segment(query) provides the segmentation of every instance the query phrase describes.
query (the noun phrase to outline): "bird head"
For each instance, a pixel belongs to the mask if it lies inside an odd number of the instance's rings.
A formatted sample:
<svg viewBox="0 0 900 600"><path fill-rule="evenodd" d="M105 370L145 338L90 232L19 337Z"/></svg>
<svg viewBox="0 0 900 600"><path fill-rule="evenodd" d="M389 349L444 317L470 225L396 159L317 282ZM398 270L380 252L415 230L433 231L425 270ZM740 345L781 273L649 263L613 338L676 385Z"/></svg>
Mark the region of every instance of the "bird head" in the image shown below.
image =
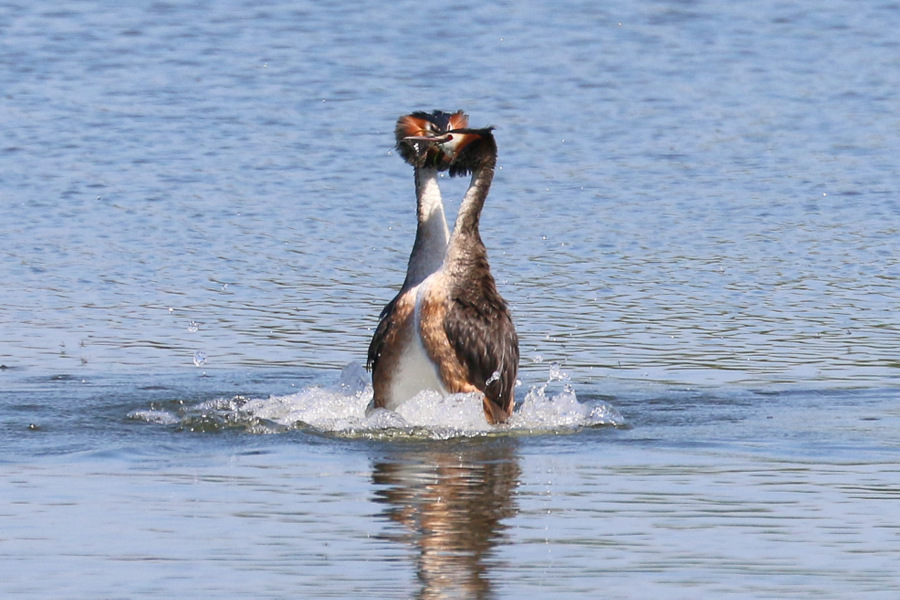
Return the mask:
<svg viewBox="0 0 900 600"><path fill-rule="evenodd" d="M445 132L435 135L416 135L408 136L403 139L403 143L416 146L419 152L426 154L436 152L438 162L442 165L446 164L451 176L467 175L489 163L496 161L497 149L496 142L493 135L493 127L477 129L464 127L451 129Z"/></svg>
<svg viewBox="0 0 900 600"><path fill-rule="evenodd" d="M441 136L452 130L466 128L468 124L468 116L462 111L451 113L435 110L430 113L422 111L417 111L399 118L395 127L396 147L403 159L408 163L415 166L428 166L443 170L450 168L450 160L431 139Z"/></svg>

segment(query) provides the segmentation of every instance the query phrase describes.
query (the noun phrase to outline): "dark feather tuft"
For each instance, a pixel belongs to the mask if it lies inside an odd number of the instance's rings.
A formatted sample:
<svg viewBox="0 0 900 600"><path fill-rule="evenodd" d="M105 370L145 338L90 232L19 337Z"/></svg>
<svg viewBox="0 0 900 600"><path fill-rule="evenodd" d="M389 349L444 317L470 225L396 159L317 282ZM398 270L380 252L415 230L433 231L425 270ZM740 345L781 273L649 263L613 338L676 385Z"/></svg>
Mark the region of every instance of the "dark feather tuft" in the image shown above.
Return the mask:
<svg viewBox="0 0 900 600"><path fill-rule="evenodd" d="M475 170L492 161L496 161L497 147L493 134L494 126L481 129L466 129L456 130L453 135L462 135L463 137L449 166L449 172L452 177L469 175Z"/></svg>
<svg viewBox="0 0 900 600"><path fill-rule="evenodd" d="M443 170L447 169L450 165L450 160L438 147L420 142L408 142L403 139L412 136L439 136L453 129L465 128L468 124L468 117L462 110L452 113L436 110L430 113L423 111L417 111L399 118L395 129L396 147L403 160L414 166L429 166Z"/></svg>

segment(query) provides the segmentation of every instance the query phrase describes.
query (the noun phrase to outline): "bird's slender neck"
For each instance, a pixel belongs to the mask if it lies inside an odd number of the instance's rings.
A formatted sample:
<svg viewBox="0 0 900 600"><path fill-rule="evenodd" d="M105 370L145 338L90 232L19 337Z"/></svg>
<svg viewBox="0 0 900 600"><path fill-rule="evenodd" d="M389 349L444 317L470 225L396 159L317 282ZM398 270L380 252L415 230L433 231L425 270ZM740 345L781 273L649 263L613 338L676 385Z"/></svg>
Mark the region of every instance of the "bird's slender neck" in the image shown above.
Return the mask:
<svg viewBox="0 0 900 600"><path fill-rule="evenodd" d="M415 179L417 202L417 227L415 240L408 264L406 279L403 285L404 289L417 285L431 274L439 269L442 265L450 235L446 219L440 190L438 184L438 170L430 167L415 167Z"/></svg>
<svg viewBox="0 0 900 600"><path fill-rule="evenodd" d="M493 180L495 164L495 158L476 168L473 172L470 183L459 210L457 218L447 251L447 263L467 263L474 259L486 259L486 251L480 236L479 227L481 213Z"/></svg>

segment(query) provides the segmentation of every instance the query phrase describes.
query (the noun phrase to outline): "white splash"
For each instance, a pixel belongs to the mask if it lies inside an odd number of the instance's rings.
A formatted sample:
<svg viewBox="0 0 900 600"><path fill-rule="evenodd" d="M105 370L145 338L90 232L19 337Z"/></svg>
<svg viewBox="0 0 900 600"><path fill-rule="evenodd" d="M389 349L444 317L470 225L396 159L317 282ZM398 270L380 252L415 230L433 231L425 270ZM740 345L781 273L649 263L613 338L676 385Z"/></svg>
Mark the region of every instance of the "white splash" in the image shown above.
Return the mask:
<svg viewBox="0 0 900 600"><path fill-rule="evenodd" d="M571 386L566 383L562 392L548 395L546 391L551 382L569 379L560 375L559 366L551 367L547 382L531 388L506 425L492 426L485 421L480 394L458 394L443 396L436 392L422 392L393 411L371 408L372 390L368 375L360 364L352 363L343 370L338 385L329 387L312 386L294 394L255 399L240 397L214 400L166 410L162 407L133 411L128 417L157 424L174 425L195 431L213 431L229 428L241 428L254 433L275 433L297 429L306 429L334 435L368 437L419 437L437 439L512 434L559 433L590 427L623 425L625 421L615 408L602 401L580 402Z"/></svg>
<svg viewBox="0 0 900 600"><path fill-rule="evenodd" d="M569 375L563 371L559 363L557 362L552 362L550 365L548 382L561 381L569 381Z"/></svg>
<svg viewBox="0 0 900 600"><path fill-rule="evenodd" d="M625 424L624 417L611 405L602 401L580 402L571 386L566 385L561 393L554 395L546 395L546 385L532 387L511 418L508 425L513 428L534 431L549 431L604 426L620 426Z"/></svg>

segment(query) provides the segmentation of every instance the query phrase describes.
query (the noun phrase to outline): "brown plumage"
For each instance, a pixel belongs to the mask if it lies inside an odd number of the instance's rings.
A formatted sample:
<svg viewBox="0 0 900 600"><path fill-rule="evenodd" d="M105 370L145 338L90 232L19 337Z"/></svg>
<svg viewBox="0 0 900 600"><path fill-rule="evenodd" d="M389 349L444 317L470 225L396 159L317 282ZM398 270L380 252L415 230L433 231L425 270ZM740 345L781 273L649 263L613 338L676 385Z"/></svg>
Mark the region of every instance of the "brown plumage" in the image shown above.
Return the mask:
<svg viewBox="0 0 900 600"><path fill-rule="evenodd" d="M397 148L402 158L413 166L417 204L417 226L415 239L408 263L406 276L399 292L383 310L368 350L367 368L371 370L374 390L373 407L394 408L423 389L441 389L435 370L427 364L427 358L416 333L414 309L420 283L441 267L449 238L449 234L438 184L438 171L448 169L450 160L432 143L406 141L411 137L427 138L445 134L453 128L467 125L467 117L461 110L454 113L435 111L413 113L399 117L395 129Z"/></svg>
<svg viewBox="0 0 900 600"><path fill-rule="evenodd" d="M480 216L492 183L496 164L497 148L491 128L453 130L439 142L438 147L451 156L450 171L452 175L471 174L472 178L457 217L442 268L428 280L422 301L423 322L429 321L440 322L441 332L426 347L430 354L448 346L453 350L453 358L443 354L438 361L443 381L450 391L472 391L473 387L484 394L483 402L486 417L490 423L505 422L512 412L519 357L518 339L507 304L497 290L479 228ZM432 306L438 307L432 312L425 312Z"/></svg>
<svg viewBox="0 0 900 600"><path fill-rule="evenodd" d="M496 288L479 230L480 215L493 180L497 149L491 128L473 129L462 127L439 132L411 135L412 157L422 157L449 168L451 175L471 174L471 181L461 206L441 267L417 285L400 294L386 309L369 349L369 360L373 368L374 406L394 408L420 390L435 389L444 393L482 392L485 417L492 424L505 422L512 412L519 357L518 340L508 307ZM377 375L382 366L389 370Z"/></svg>

